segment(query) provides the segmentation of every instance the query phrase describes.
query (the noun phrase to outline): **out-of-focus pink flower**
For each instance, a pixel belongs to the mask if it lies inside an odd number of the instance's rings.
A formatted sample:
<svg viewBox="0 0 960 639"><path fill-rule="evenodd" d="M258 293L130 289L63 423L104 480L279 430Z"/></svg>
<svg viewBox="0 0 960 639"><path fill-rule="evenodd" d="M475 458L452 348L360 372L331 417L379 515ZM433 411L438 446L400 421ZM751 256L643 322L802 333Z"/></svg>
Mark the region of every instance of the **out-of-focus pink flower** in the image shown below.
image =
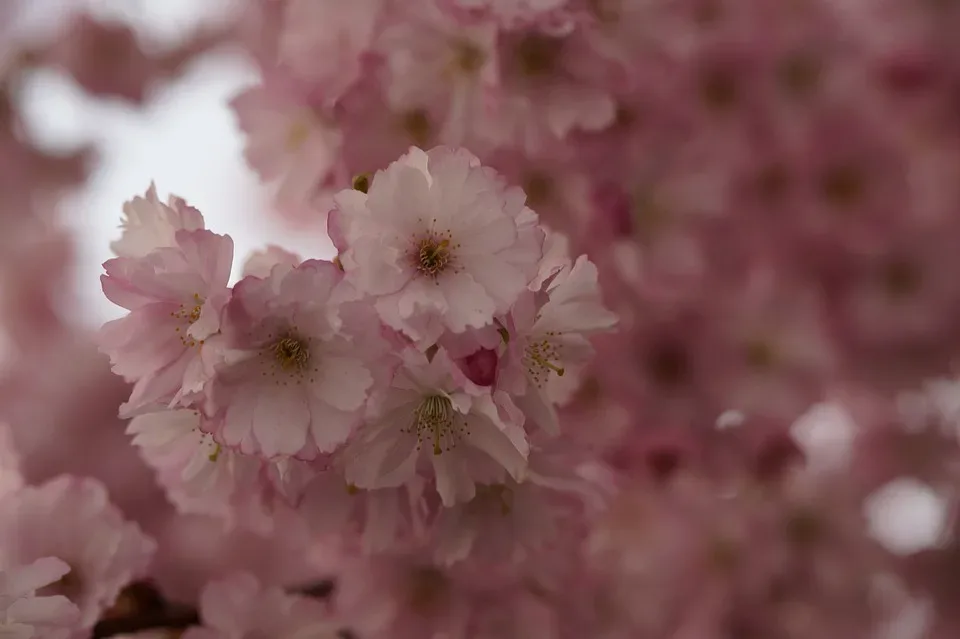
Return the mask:
<svg viewBox="0 0 960 639"><path fill-rule="evenodd" d="M270 459L296 455L307 459L332 450L345 441L359 421L374 379L371 368L381 365L381 349L376 320L368 306L349 304L338 305L334 295L342 275L333 263L310 260L292 269L276 266L267 279L247 277L235 286L233 298L226 308L223 329L225 349L224 364L217 366L208 413L223 413L223 423L218 435L226 445Z"/></svg>
<svg viewBox="0 0 960 639"><path fill-rule="evenodd" d="M9 236L0 240L4 245L0 252L0 320L16 351L24 352L18 345L29 347L36 339L44 339L51 334L64 330L64 307L73 301L67 285L75 253L73 238L65 230L52 228L38 220L24 220L25 223L10 231Z"/></svg>
<svg viewBox="0 0 960 639"><path fill-rule="evenodd" d="M228 236L217 235L205 230L179 230L175 236L176 246L159 248L144 256L136 258L120 257L104 262L106 273L101 279L105 295L116 304L131 311L126 317L109 322L101 329L100 348L110 356L113 371L135 384L130 400L121 410L127 417L155 403L170 403L195 390L195 377L202 374L200 356L205 340L219 331L221 311L229 296L227 285L233 260L233 240Z"/></svg>
<svg viewBox="0 0 960 639"><path fill-rule="evenodd" d="M428 348L446 327L456 333L490 324L495 313L505 312L536 275L543 235L534 225L523 224L525 213L521 191L507 188L491 170L481 167L478 159L466 151L438 148L426 153L414 147L407 155L375 175L367 195L355 190L341 192L336 199L341 226L349 247L340 257L348 279L362 293L375 296L377 309L384 322Z"/></svg>
<svg viewBox="0 0 960 639"><path fill-rule="evenodd" d="M616 107L610 88L618 81L617 68L606 59L581 29L561 36L552 34L536 27L506 33L500 38L498 55L504 88L497 97L494 115L484 125L482 136L497 146L519 147L534 155L542 152L553 140L566 138L570 132L579 129L591 131L601 131L614 122Z"/></svg>
<svg viewBox="0 0 960 639"><path fill-rule="evenodd" d="M547 451L535 450L531 452L527 479L521 483L508 478L503 483L478 486L474 498L468 502L442 509L437 516L433 533L436 545L435 559L442 564L450 564L469 559L498 565L503 561L520 564L536 553L549 553L557 548L557 537L582 537L592 516L605 505L600 497L602 490L576 474L576 466L567 459L552 459Z"/></svg>
<svg viewBox="0 0 960 639"><path fill-rule="evenodd" d="M105 487L95 480L62 476L38 487L27 487L8 497L0 505L0 565L22 565L47 557L56 557L69 565L69 572L58 581L45 589L43 593L64 595L80 609L79 627L90 628L104 610L112 604L122 588L136 578L144 575L155 549L155 542L143 534L137 525L124 520L121 513L109 502Z"/></svg>
<svg viewBox="0 0 960 639"><path fill-rule="evenodd" d="M210 434L201 429L201 416L197 410L181 409L135 416L129 423L127 433L133 436L131 444L139 448L144 459L157 473L157 477L167 496L180 512L220 516L233 520L232 502L241 499L254 499L251 488L259 485L258 476L263 463L256 458L242 455L215 442Z"/></svg>
<svg viewBox="0 0 960 639"><path fill-rule="evenodd" d="M679 623L685 634L679 636L703 636L694 632L731 628L745 632L772 631L786 637L807 637L820 630L866 637L884 621L886 612L874 606L873 591L876 578L889 568L889 558L868 534L863 514L855 507L856 497L846 490L824 491L831 479L802 473L792 473L768 495L746 486L736 490L723 486L706 487L703 479L688 475L672 483L667 493L639 488L623 492L622 501L610 511L608 522L597 528L590 546L603 565L613 569L622 627L653 636L668 636Z"/></svg>
<svg viewBox="0 0 960 639"><path fill-rule="evenodd" d="M255 252L248 257L244 264L242 276L246 277L250 276L265 279L269 277L274 267L279 265L285 268L294 268L303 261L302 257L277 246L271 245L264 249Z"/></svg>
<svg viewBox="0 0 960 639"><path fill-rule="evenodd" d="M299 517L287 509L263 510L260 522L244 521L242 525L225 528L222 518L197 515L184 515L167 518L156 532L158 550L151 571L151 578L170 601L197 602L206 583L236 571L246 571L255 575L263 584L286 587L312 583L330 577L330 573L318 568L310 557L317 540L311 537Z"/></svg>
<svg viewBox="0 0 960 639"><path fill-rule="evenodd" d="M263 587L254 576L248 573L234 573L210 583L201 594L200 611L203 627L187 629L183 639L245 639L252 636L261 636L279 639L293 639L309 637L319 639L336 639L340 628L330 614L324 603L304 596L290 595L279 588Z"/></svg>
<svg viewBox="0 0 960 639"><path fill-rule="evenodd" d="M79 610L64 595L37 596L37 591L56 583L70 573L71 567L55 557L42 557L24 565L11 565L0 564L0 634L11 639L69 639L76 627L80 618Z"/></svg>
<svg viewBox="0 0 960 639"><path fill-rule="evenodd" d="M284 24L279 41L279 62L297 78L314 86L322 86L331 99L336 99L361 76L363 58L372 50L377 31L383 20L384 0L359 0L345 4L336 0L288 0L284 14Z"/></svg>
<svg viewBox="0 0 960 639"><path fill-rule="evenodd" d="M423 543L425 524L432 513L425 495L430 488L426 480L417 478L400 487L368 490L346 483L340 463L319 473L314 472L306 485L298 492L296 511L305 518L313 534L327 540L338 540L344 545L343 552L357 551L363 554L382 553Z"/></svg>
<svg viewBox="0 0 960 639"><path fill-rule="evenodd" d="M137 196L123 205L122 234L121 238L111 243L111 248L118 257L135 258L142 258L158 248L172 248L177 246L176 232L180 230L192 231L204 229L204 222L201 212L190 206L181 198L171 195L165 205L159 200L155 184L151 184L144 197Z"/></svg>
<svg viewBox="0 0 960 639"><path fill-rule="evenodd" d="M249 164L264 181L277 183L277 200L282 206L297 207L309 202L337 169L341 140L326 103L312 95L309 89L276 73L268 75L268 84L247 89L231 101L231 105L247 138L244 153Z"/></svg>
<svg viewBox="0 0 960 639"><path fill-rule="evenodd" d="M389 12L377 44L378 51L384 57L387 72L384 81L385 94L392 109L401 113L419 110L445 114L444 122L435 123L445 144L457 146L473 145L476 130L497 91L498 76L496 55L497 27L493 22L463 22L445 14L434 0L415 0L408 3L398 4Z"/></svg>
<svg viewBox="0 0 960 639"><path fill-rule="evenodd" d="M490 394L469 391L471 384L442 350L430 359L412 349L405 353L405 362L377 407L377 412L368 419L347 451L346 478L348 482L362 488L384 488L402 485L414 480L423 456L429 460L437 491L446 506L473 499L477 482L496 483L504 480L504 472L519 482L523 479L529 447L521 423L505 420Z"/></svg>

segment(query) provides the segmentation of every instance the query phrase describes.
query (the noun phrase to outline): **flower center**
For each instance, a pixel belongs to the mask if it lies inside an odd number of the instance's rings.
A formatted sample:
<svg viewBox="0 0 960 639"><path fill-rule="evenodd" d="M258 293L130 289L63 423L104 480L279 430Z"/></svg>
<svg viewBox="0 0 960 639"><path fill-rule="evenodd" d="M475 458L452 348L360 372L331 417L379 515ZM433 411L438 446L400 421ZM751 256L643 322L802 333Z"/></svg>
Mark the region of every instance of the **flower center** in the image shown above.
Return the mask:
<svg viewBox="0 0 960 639"><path fill-rule="evenodd" d="M420 146L426 146L431 136L431 125L429 117L426 111L422 109L414 109L403 114L401 118L401 128L410 138Z"/></svg>
<svg viewBox="0 0 960 639"><path fill-rule="evenodd" d="M193 304L180 304L179 309L170 313L170 317L179 320L178 324L174 329L179 335L180 340L183 346L190 348L203 344L205 340L196 340L187 334L187 329L200 318L204 300L199 294L195 293L193 297ZM183 325L186 325L186 330Z"/></svg>
<svg viewBox="0 0 960 639"><path fill-rule="evenodd" d="M565 374L565 369L559 365L561 361L561 346L552 343L546 338L539 341L531 341L527 346L524 353L524 364L531 379L537 387L541 387L547 380L552 372L561 377ZM556 333L548 332L547 337L553 337Z"/></svg>
<svg viewBox="0 0 960 639"><path fill-rule="evenodd" d="M276 360L280 365L283 370L290 370L294 369L301 370L306 367L309 361L309 351L306 344L300 339L294 336L287 336L280 339L274 344L273 349Z"/></svg>
<svg viewBox="0 0 960 639"><path fill-rule="evenodd" d="M406 432L415 433L418 439L417 449L419 450L425 440L431 442L434 455L439 455L454 448L461 436L468 433L465 424L455 410L449 398L439 395L425 396L414 412L414 421L411 428L403 430Z"/></svg>
<svg viewBox="0 0 960 639"><path fill-rule="evenodd" d="M839 208L850 208L860 203L866 189L864 178L858 167L849 164L832 167L822 175L820 187L823 197L831 204Z"/></svg>
<svg viewBox="0 0 960 639"><path fill-rule="evenodd" d="M454 250L458 245L453 244L449 233L440 234L430 233L425 236L418 238L413 238L413 248L410 255L411 261L417 272L425 276L435 279L453 266Z"/></svg>
<svg viewBox="0 0 960 639"><path fill-rule="evenodd" d="M294 328L277 336L269 335L268 345L260 353L265 365L260 374L264 377L277 378L276 383L286 385L293 378L294 384L308 377L310 382L315 381L314 374L318 372L318 367L311 366L310 339L298 336Z"/></svg>
<svg viewBox="0 0 960 639"><path fill-rule="evenodd" d="M301 149L308 139L312 131L312 127L309 120L302 118L295 121L289 126L286 137L286 148L288 152L295 152Z"/></svg>
<svg viewBox="0 0 960 639"><path fill-rule="evenodd" d="M483 49L471 41L463 40L454 44L454 62L456 69L466 74L475 74L482 68L486 61L487 57Z"/></svg>
<svg viewBox="0 0 960 639"><path fill-rule="evenodd" d="M532 33L522 38L517 45L515 52L520 70L526 77L542 77L554 74L559 64L563 39L546 36L542 34Z"/></svg>

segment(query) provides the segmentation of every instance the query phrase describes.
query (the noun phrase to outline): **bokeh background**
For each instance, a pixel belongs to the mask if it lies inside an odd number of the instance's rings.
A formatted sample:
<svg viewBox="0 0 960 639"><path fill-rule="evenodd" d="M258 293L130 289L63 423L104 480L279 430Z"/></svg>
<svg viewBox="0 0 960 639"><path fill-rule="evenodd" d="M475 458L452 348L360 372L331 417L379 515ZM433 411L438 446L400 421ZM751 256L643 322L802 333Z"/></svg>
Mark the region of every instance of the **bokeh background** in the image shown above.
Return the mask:
<svg viewBox="0 0 960 639"><path fill-rule="evenodd" d="M67 152L94 141L101 151L100 166L84 190L64 203L62 217L76 231L79 245L75 287L80 302L76 319L92 327L124 313L103 297L98 283L102 262L111 257L109 241L117 237L122 203L143 192L153 180L163 201L171 193L182 196L203 212L210 228L233 236L236 245L238 270L245 254L270 242L313 257L332 258L333 246L325 237L322 219L315 225L295 224L270 212L270 195L243 161L240 132L226 102L236 93L257 80L256 70L243 55L229 50L217 50L193 64L183 77L157 90L143 109L120 102L90 98L63 73L44 71L33 75L23 96L28 132L43 148ZM238 2L230 0L34 0L17 19L16 29L24 38L49 32L72 11L85 9L102 18L126 22L134 27L142 40L172 47L199 25L225 20Z"/></svg>

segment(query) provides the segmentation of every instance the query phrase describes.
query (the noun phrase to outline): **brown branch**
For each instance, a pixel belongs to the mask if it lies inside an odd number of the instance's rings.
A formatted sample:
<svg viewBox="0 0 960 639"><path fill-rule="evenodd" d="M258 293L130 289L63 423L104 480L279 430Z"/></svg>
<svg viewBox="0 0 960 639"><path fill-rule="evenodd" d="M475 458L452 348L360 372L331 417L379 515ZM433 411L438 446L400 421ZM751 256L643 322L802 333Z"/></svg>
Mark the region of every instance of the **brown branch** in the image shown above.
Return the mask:
<svg viewBox="0 0 960 639"><path fill-rule="evenodd" d="M91 639L102 639L145 631L162 629L181 630L200 624L200 616L196 609L188 606L172 605L165 601L157 590L148 584L137 583L127 587L118 599L118 604L102 619L94 627ZM291 594L297 594L322 599L329 597L336 586L332 580L323 580L290 590ZM348 630L343 630L340 635L345 639L354 639L354 635Z"/></svg>

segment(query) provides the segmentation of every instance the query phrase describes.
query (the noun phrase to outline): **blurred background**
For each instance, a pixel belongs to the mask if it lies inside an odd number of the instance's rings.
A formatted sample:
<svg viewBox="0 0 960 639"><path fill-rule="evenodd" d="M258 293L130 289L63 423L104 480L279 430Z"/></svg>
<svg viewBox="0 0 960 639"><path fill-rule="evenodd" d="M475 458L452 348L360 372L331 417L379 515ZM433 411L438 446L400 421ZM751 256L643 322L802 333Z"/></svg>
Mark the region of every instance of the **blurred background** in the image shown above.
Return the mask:
<svg viewBox="0 0 960 639"><path fill-rule="evenodd" d="M109 241L118 237L122 203L144 192L153 180L163 201L171 193L181 196L203 212L209 228L234 237L238 270L249 251L273 243L312 257L330 258L335 254L320 225L305 230L269 213L271 197L244 162L240 134L227 101L257 79L256 69L242 54L220 49L198 60L178 79L152 94L143 108L88 96L66 74L45 70L32 75L22 97L28 133L45 150L72 151L94 141L102 152L100 167L80 194L65 201L62 214L66 222L76 230L79 244L75 288L82 303L76 319L91 327L124 314L104 297L97 283L103 261L111 257ZM196 27L221 21L235 8L236 0L34 0L17 16L15 28L24 38L48 32L68 16L68 11L87 10L99 18L130 24L143 41L173 47Z"/></svg>

